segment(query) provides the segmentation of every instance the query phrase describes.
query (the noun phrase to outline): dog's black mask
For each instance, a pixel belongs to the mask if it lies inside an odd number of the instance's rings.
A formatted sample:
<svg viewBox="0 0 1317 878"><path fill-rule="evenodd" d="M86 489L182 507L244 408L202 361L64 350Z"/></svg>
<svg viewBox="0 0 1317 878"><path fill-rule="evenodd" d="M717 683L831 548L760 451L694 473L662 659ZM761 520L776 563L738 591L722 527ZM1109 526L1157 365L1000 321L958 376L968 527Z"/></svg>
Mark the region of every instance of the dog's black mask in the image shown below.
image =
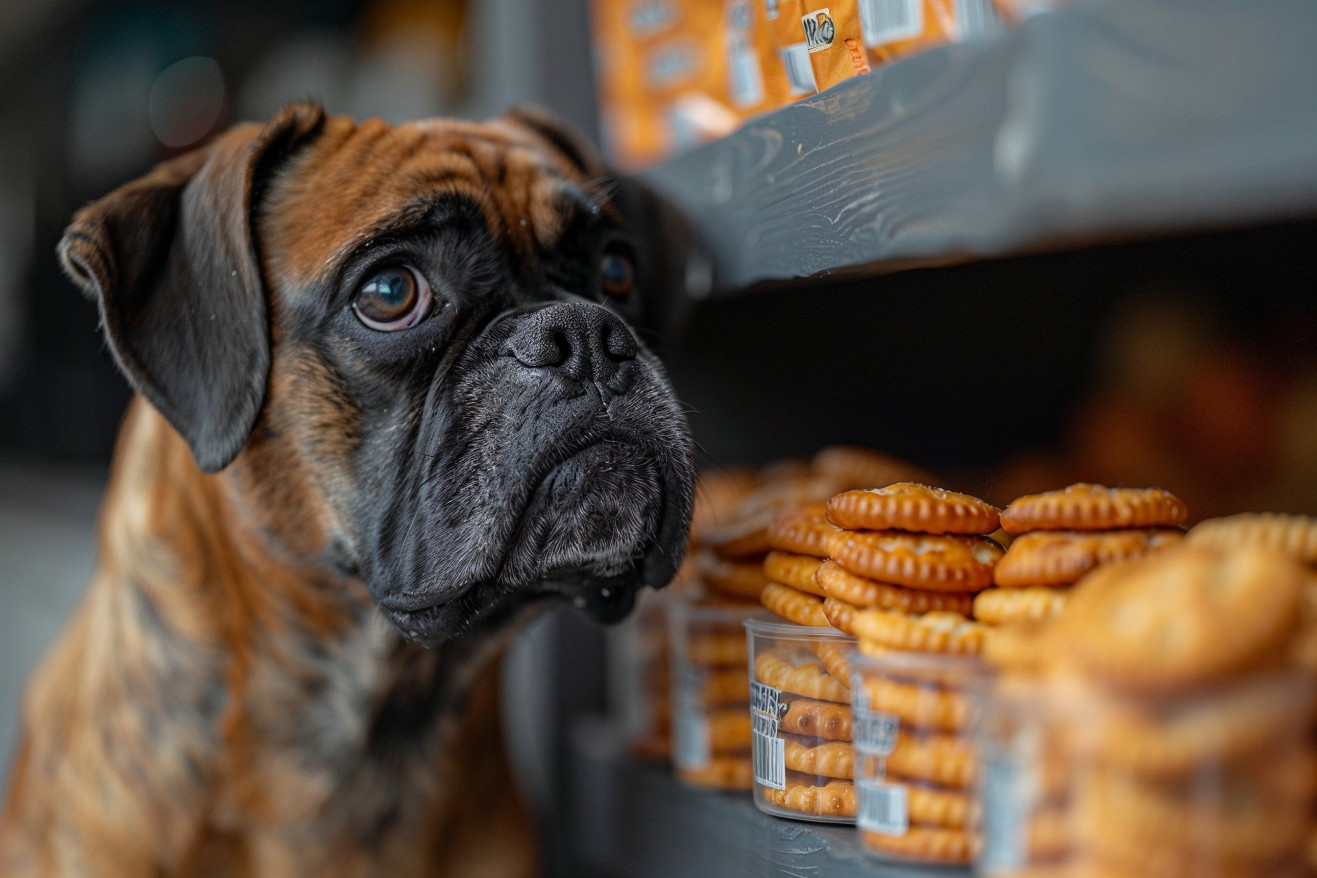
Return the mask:
<svg viewBox="0 0 1317 878"><path fill-rule="evenodd" d="M362 515L378 522L364 555L364 571L384 612L406 635L425 640L524 602L528 595L559 594L607 622L628 612L637 585L667 583L681 554L689 502L690 438L660 368L618 316L596 303L564 301L502 311L457 352L450 368L436 370L430 382L403 395L423 400L411 450L395 442L404 425L382 421L363 446L383 488L377 498L364 497Z"/></svg>
<svg viewBox="0 0 1317 878"><path fill-rule="evenodd" d="M505 620L530 601L559 596L607 622L626 614L640 585L663 586L672 576L685 548L694 476L692 441L667 379L630 324L661 296L653 265L601 167L561 129L539 116L520 114L482 125L436 120L393 128L326 116L312 107L294 107L263 128L236 129L200 153L177 159L79 213L64 242L63 253L69 272L99 299L111 348L133 384L186 438L200 467L238 483L253 507L301 508L317 522L319 562L361 576L384 615L408 638L432 645ZM272 550L304 562L306 528L264 520Z"/></svg>

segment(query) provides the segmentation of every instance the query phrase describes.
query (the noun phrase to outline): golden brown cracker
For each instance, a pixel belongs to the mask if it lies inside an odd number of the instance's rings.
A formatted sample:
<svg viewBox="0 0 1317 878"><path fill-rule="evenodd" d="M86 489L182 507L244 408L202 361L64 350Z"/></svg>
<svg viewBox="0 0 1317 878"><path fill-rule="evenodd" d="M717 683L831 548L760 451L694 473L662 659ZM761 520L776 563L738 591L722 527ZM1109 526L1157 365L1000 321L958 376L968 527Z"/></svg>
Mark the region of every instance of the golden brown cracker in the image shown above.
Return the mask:
<svg viewBox="0 0 1317 878"><path fill-rule="evenodd" d="M870 609L855 614L852 624L855 635L861 638L861 647L871 644L887 649L921 652L931 652L966 655L977 655L981 650L986 629L961 614L937 611L921 615L912 615L893 611Z"/></svg>
<svg viewBox="0 0 1317 878"><path fill-rule="evenodd" d="M866 830L860 832L862 844L872 851L892 857L930 863L959 864L969 863L972 851L971 837L965 830L926 826L910 826L905 834L899 835L889 835Z"/></svg>
<svg viewBox="0 0 1317 878"><path fill-rule="evenodd" d="M896 715L902 724L922 729L952 732L967 728L972 716L972 707L970 696L961 691L943 688L932 684L900 681L870 674L864 679L863 684L871 709Z"/></svg>
<svg viewBox="0 0 1317 878"><path fill-rule="evenodd" d="M778 790L762 786L757 787L758 792L767 803L789 810L825 817L842 818L854 818L857 806L853 782L846 780L830 780L825 783L817 783L806 775L789 775L785 790Z"/></svg>
<svg viewBox="0 0 1317 878"><path fill-rule="evenodd" d="M823 562L816 571L816 581L824 594L858 607L875 607L881 609L892 609L910 613L922 613L938 610L968 613L972 605L973 596L961 593L924 591L880 582L851 573L833 560Z"/></svg>
<svg viewBox="0 0 1317 878"><path fill-rule="evenodd" d="M699 768L677 767L676 772L678 776L685 784L701 788L725 790L750 790L753 785L754 771L751 756L743 755L716 757L710 758L705 765Z"/></svg>
<svg viewBox="0 0 1317 878"><path fill-rule="evenodd" d="M1129 691L1172 692L1255 666L1282 651L1299 621L1305 569L1289 559L1265 550L1237 549L1230 552L1183 544L1139 560L1099 570L1075 589L1064 616L1068 656L1086 673L1103 682Z"/></svg>
<svg viewBox="0 0 1317 878"><path fill-rule="evenodd" d="M977 763L974 746L969 740L953 735L902 731L898 733L893 751L886 757L886 771L890 774L904 779L931 783L957 790L968 789L973 781Z"/></svg>
<svg viewBox="0 0 1317 878"><path fill-rule="evenodd" d="M760 594L760 602L765 608L781 617L799 625L824 628L830 627L822 608L823 600L817 596L803 592L775 582L769 582Z"/></svg>
<svg viewBox="0 0 1317 878"><path fill-rule="evenodd" d="M1087 483L1076 483L1063 489L1024 496L1016 499L1003 510L1000 517L1002 528L1015 535L1035 530L1096 530L1179 526L1187 519L1187 507L1178 497L1160 488L1131 489L1127 488L1113 488Z"/></svg>
<svg viewBox="0 0 1317 878"><path fill-rule="evenodd" d="M796 698L788 702L787 712L779 721L779 731L837 741L850 741L852 733L852 713L848 705L804 698Z"/></svg>
<svg viewBox="0 0 1317 878"><path fill-rule="evenodd" d="M778 518L770 526L767 534L769 544L774 550L819 558L826 557L828 538L839 529L825 519L823 503L814 503Z"/></svg>
<svg viewBox="0 0 1317 878"><path fill-rule="evenodd" d="M755 658L755 679L764 684L782 691L818 700L848 704L850 700L850 689L828 674L821 663L800 660L789 651L774 648L758 653Z"/></svg>
<svg viewBox="0 0 1317 878"><path fill-rule="evenodd" d="M860 609L833 597L828 597L823 600L822 610L831 627L855 637L855 633L852 622L855 615Z"/></svg>
<svg viewBox="0 0 1317 878"><path fill-rule="evenodd" d="M924 590L958 592L976 592L992 584L992 569L1003 554L1001 547L987 538L977 536L912 534L900 531L876 531L854 532L846 531L834 535L829 542L830 558L852 573L885 582Z"/></svg>
<svg viewBox="0 0 1317 878"><path fill-rule="evenodd" d="M820 743L788 735L783 735L785 767L789 770L811 775L851 780L854 775L854 750L849 742L831 741Z"/></svg>
<svg viewBox="0 0 1317 878"><path fill-rule="evenodd" d="M898 482L884 487L846 491L832 497L826 505L826 520L839 528L871 530L893 530L937 534L988 534L998 528L998 510L990 504L972 496L913 482Z"/></svg>
<svg viewBox="0 0 1317 878"><path fill-rule="evenodd" d="M766 555L762 566L763 572L768 579L820 597L827 596L816 577L817 571L824 562L820 558L774 550Z"/></svg>
<svg viewBox="0 0 1317 878"><path fill-rule="evenodd" d="M748 660L749 651L745 634L716 633L696 633L687 636L684 653L685 658L693 664L709 666L744 665Z"/></svg>
<svg viewBox="0 0 1317 878"><path fill-rule="evenodd" d="M1306 515L1290 515L1275 513L1243 513L1229 516L1204 520L1189 530L1188 537L1190 542L1220 549L1248 547L1272 550L1289 556L1305 564L1317 565L1317 517Z"/></svg>
<svg viewBox="0 0 1317 878"><path fill-rule="evenodd" d="M1023 622L1038 622L1058 616L1066 605L1067 592L1047 587L1019 587L1015 588L991 588L978 593L973 599L972 616L985 624L997 626Z"/></svg>
<svg viewBox="0 0 1317 878"><path fill-rule="evenodd" d="M711 590L731 598L746 601L757 601L768 579L763 570L762 564L757 562L722 558L711 550L703 549L696 553L696 570L701 581Z"/></svg>
<svg viewBox="0 0 1317 878"><path fill-rule="evenodd" d="M1139 557L1182 541L1184 532L1173 528L1098 531L1033 531L1017 537L995 568L993 578L996 585L1006 588L1070 585L1098 566Z"/></svg>
<svg viewBox="0 0 1317 878"><path fill-rule="evenodd" d="M828 639L812 642L810 645L830 675L839 682L849 687L852 671L849 659L853 644L849 642Z"/></svg>

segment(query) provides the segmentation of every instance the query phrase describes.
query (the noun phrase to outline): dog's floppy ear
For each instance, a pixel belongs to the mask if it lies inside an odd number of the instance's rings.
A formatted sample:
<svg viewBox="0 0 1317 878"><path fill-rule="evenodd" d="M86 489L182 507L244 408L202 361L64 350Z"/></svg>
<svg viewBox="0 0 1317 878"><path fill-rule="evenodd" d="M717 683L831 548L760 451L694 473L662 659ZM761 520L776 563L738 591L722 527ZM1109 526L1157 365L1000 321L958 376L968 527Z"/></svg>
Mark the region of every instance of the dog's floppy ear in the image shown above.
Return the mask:
<svg viewBox="0 0 1317 878"><path fill-rule="evenodd" d="M264 404L271 359L267 299L253 228L254 215L264 183L279 162L318 131L325 117L319 107L301 103L288 108L264 126L247 125L234 128L209 145L169 161L77 212L58 248L66 272L99 306L103 328L114 356L135 390L148 399L186 440L200 469L215 473L232 461L246 443Z"/></svg>
<svg viewBox="0 0 1317 878"><path fill-rule="evenodd" d="M532 105L516 105L508 110L504 117L531 131L549 144L588 178L605 176L609 172L603 161L580 133L548 112Z"/></svg>
<svg viewBox="0 0 1317 878"><path fill-rule="evenodd" d="M516 106L507 113L506 117L532 131L563 155L588 178L611 180L611 197L637 239L638 283L642 298L638 319L641 324L673 341L683 330L697 300L708 296L712 282L712 269L710 255L699 239L693 226L671 201L641 178L611 172L583 136L545 111L531 106Z"/></svg>

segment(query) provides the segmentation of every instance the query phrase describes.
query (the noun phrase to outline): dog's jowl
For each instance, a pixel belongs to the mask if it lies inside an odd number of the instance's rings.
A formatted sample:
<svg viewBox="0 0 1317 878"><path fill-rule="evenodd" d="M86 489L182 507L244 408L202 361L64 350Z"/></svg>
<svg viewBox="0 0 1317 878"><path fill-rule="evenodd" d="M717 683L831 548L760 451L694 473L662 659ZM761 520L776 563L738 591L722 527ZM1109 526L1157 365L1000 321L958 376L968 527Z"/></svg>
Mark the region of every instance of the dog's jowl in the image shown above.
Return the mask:
<svg viewBox="0 0 1317 878"><path fill-rule="evenodd" d="M665 585L683 554L693 483L692 440L661 368L631 326L649 294L640 246L603 167L568 134L538 114L518 113L484 124L437 120L398 126L354 122L299 104L263 126L240 126L79 211L60 246L66 269L99 305L108 346L137 394L125 419L99 526L100 564L84 601L30 683L0 828L0 874L16 875L513 876L536 872L535 835L513 790L497 729L494 657L517 623L537 608L566 600L606 622L623 616L641 585Z"/></svg>

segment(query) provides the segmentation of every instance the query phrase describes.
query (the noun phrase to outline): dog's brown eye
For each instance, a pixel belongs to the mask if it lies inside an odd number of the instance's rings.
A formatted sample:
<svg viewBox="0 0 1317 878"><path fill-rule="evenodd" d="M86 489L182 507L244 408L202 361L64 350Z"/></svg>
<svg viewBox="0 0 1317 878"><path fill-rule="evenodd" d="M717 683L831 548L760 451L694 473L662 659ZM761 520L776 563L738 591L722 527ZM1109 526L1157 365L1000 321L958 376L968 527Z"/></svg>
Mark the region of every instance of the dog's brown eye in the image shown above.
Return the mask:
<svg viewBox="0 0 1317 878"><path fill-rule="evenodd" d="M604 293L612 298L623 298L630 294L634 285L634 265L628 252L620 246L612 246L602 254L600 266L601 286Z"/></svg>
<svg viewBox="0 0 1317 878"><path fill-rule="evenodd" d="M358 290L354 298L353 307L359 319L370 328L385 331L407 329L419 323L427 314L432 301L432 294L429 284L421 274L409 266L398 266L382 270L369 277Z"/></svg>

